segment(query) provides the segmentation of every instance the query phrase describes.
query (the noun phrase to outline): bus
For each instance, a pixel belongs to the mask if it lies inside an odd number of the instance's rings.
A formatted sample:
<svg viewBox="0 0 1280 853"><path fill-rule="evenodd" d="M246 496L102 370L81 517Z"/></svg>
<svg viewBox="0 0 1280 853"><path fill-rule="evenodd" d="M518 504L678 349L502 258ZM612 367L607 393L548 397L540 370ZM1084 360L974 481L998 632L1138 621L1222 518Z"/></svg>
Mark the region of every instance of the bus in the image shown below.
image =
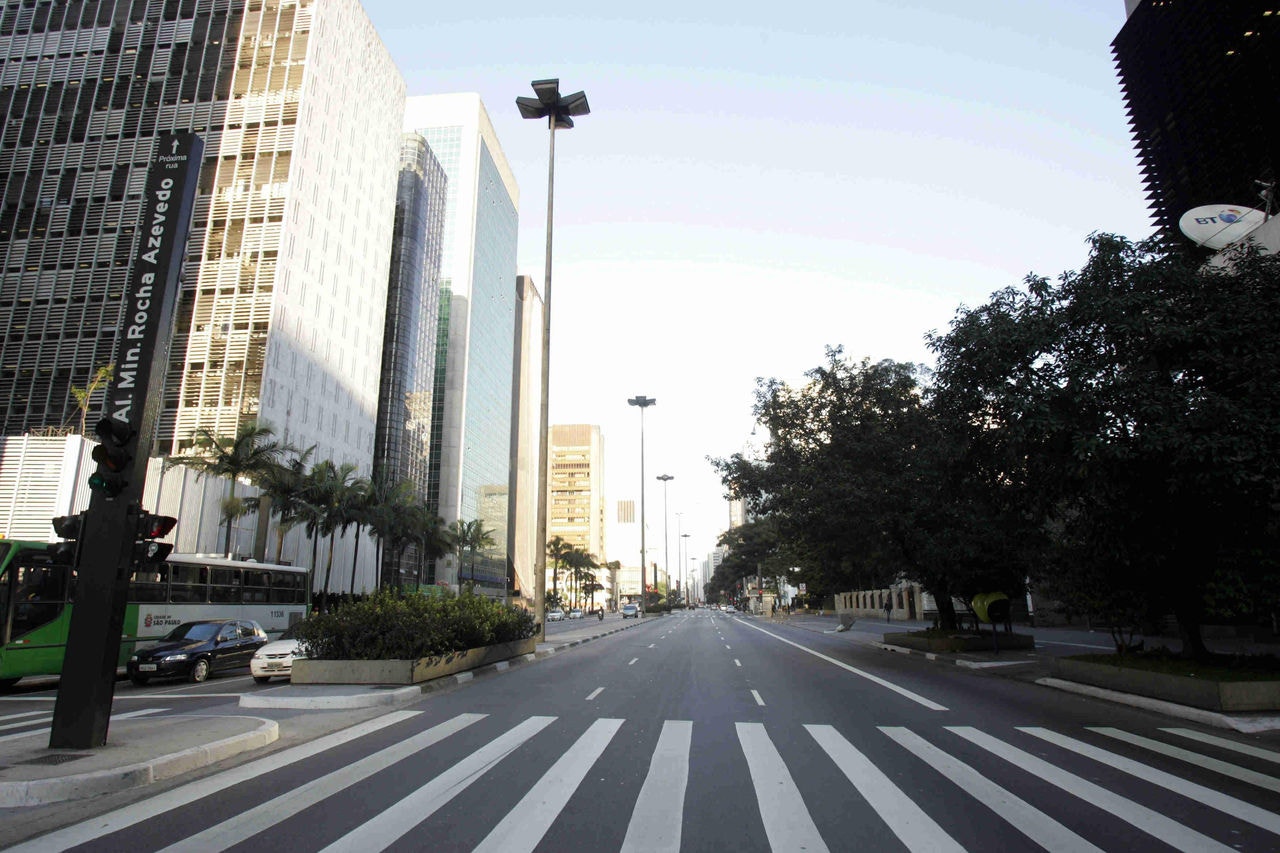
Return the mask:
<svg viewBox="0 0 1280 853"><path fill-rule="evenodd" d="M156 641L182 622L212 618L239 618L257 621L271 637L278 637L287 627L307 616L306 568L173 553L164 562L140 564L131 573L118 666L122 667L139 644ZM0 540L0 690L11 688L22 676L57 675L61 672L75 592L75 570L51 557L47 543Z"/></svg>

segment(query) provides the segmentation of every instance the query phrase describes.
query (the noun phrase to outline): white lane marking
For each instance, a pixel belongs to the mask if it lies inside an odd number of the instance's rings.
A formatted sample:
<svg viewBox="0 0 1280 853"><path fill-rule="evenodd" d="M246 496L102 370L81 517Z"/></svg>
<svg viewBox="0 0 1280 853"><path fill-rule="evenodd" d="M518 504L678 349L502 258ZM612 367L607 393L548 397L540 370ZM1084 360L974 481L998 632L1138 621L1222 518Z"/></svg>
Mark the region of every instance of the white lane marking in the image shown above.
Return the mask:
<svg viewBox="0 0 1280 853"><path fill-rule="evenodd" d="M742 665L739 659L734 659L734 662L736 666L741 667Z"/></svg>
<svg viewBox="0 0 1280 853"><path fill-rule="evenodd" d="M590 701L597 697L605 688L603 687L598 687L591 693L586 697L586 701Z"/></svg>
<svg viewBox="0 0 1280 853"><path fill-rule="evenodd" d="M725 648L727 649L731 649L731 647L729 644L725 644Z"/></svg>
<svg viewBox="0 0 1280 853"><path fill-rule="evenodd" d="M1116 754L1041 727L1017 727L1022 731L1156 785L1276 834L1280 834L1280 815L1209 788L1186 780L1137 761Z"/></svg>
<svg viewBox="0 0 1280 853"><path fill-rule="evenodd" d="M649 770L634 808L620 853L679 853L681 841L682 820L677 817L683 814L685 794L687 786L692 727L692 721L666 720L664 724L650 764Z"/></svg>
<svg viewBox="0 0 1280 853"><path fill-rule="evenodd" d="M1116 645L1101 645L1077 643L1059 641L1043 640L1037 638L1035 642L1039 645L1056 645L1114 651Z"/></svg>
<svg viewBox="0 0 1280 853"><path fill-rule="evenodd" d="M764 706L765 702L764 701L757 690L753 689L749 692L751 692L756 701L759 706Z"/></svg>
<svg viewBox="0 0 1280 853"><path fill-rule="evenodd" d="M945 727L950 731L1018 767L1159 839L1170 846L1183 851L1217 851L1227 853L1231 848L1174 821L1148 808L1057 767L1042 759L970 727Z"/></svg>
<svg viewBox="0 0 1280 853"><path fill-rule="evenodd" d="M472 853L531 853L536 847L623 723L623 719L599 719L572 745L475 849Z"/></svg>
<svg viewBox="0 0 1280 853"><path fill-rule="evenodd" d="M964 849L953 839L864 755L830 725L804 725L806 730L833 761L877 814L910 851L950 851L961 853Z"/></svg>
<svg viewBox="0 0 1280 853"><path fill-rule="evenodd" d="M655 644L651 644L647 647L650 648L654 648L655 646Z"/></svg>
<svg viewBox="0 0 1280 853"><path fill-rule="evenodd" d="M20 728L33 725L49 725L52 721L53 717L50 715L38 720L28 720L21 722L17 722L0 725L0 730L6 730ZM10 719L20 716L26 717L46 715L48 711L41 711L18 715Z"/></svg>
<svg viewBox="0 0 1280 853"><path fill-rule="evenodd" d="M747 761L760 813L771 849L814 852L829 850L817 829L799 791L782 758L770 740L762 723L740 723L735 724L740 744Z"/></svg>
<svg viewBox="0 0 1280 853"><path fill-rule="evenodd" d="M0 721L17 719L35 716L40 716L48 713L48 710L40 710L7 715L0 717ZM5 726L0 726L0 729L16 727L13 725L7 725ZM30 721L28 722L14 725L29 725Z"/></svg>
<svg viewBox="0 0 1280 853"><path fill-rule="evenodd" d="M1100 849L1009 791L995 784L968 765L953 757L904 727L880 726L880 730L897 743L918 757L1044 849L1064 853L1079 851L1102 853Z"/></svg>
<svg viewBox="0 0 1280 853"><path fill-rule="evenodd" d="M1183 728L1162 728L1163 731L1247 755L1274 763L1280 763L1280 753L1254 746L1243 744L1217 736Z"/></svg>
<svg viewBox="0 0 1280 853"><path fill-rule="evenodd" d="M632 665L636 663L638 660L638 658L634 658L630 661L629 661L628 665Z"/></svg>
<svg viewBox="0 0 1280 853"><path fill-rule="evenodd" d="M1280 792L1280 779L1207 756L1151 739L1109 727L1085 727L1092 731L1097 732L1167 756L1172 757L1227 776L1273 791Z"/></svg>
<svg viewBox="0 0 1280 853"><path fill-rule="evenodd" d="M742 622L744 626L751 628L821 659L891 690L931 710L942 711L948 711L947 707L934 702L907 689L894 684L879 677L842 662L795 642L760 628L749 622Z"/></svg>
<svg viewBox="0 0 1280 853"><path fill-rule="evenodd" d="M420 823L463 791L471 784L556 719L548 716L535 716L529 718L471 754L402 799L326 847L324 853L332 851L356 851L370 853L386 849L412 830Z"/></svg>
<svg viewBox="0 0 1280 853"><path fill-rule="evenodd" d="M10 729L35 725L37 728L0 736L0 742L20 739L49 733L53 717L49 716L39 719L0 726L0 729ZM156 708L111 715L110 720L119 720L140 717L165 712L168 708Z"/></svg>
<svg viewBox="0 0 1280 853"><path fill-rule="evenodd" d="M166 708L150 708L111 716L111 719L119 720L148 716L170 710Z"/></svg>
<svg viewBox="0 0 1280 853"><path fill-rule="evenodd" d="M305 809L431 746L487 716L486 714L465 713L379 751L337 771L315 779L290 791L166 848L160 853L198 853L216 849L223 850L240 843L299 813Z"/></svg>
<svg viewBox="0 0 1280 853"><path fill-rule="evenodd" d="M53 849L67 849L121 830L162 813L198 802L220 791L243 783L266 773L305 759L368 734L419 715L417 711L397 711L223 772L182 786L122 808L37 838L9 849L6 853L36 853Z"/></svg>

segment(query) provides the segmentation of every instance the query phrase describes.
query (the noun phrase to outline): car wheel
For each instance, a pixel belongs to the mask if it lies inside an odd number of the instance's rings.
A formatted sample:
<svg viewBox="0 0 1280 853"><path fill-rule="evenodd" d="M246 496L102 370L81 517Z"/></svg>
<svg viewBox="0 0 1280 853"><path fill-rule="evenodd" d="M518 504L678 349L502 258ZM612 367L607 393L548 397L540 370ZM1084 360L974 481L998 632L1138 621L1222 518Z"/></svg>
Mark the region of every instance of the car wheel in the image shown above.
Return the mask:
<svg viewBox="0 0 1280 853"><path fill-rule="evenodd" d="M259 684L267 684L271 680L271 676L253 676L254 681Z"/></svg>
<svg viewBox="0 0 1280 853"><path fill-rule="evenodd" d="M204 682L208 677L210 668L208 659L200 658L195 661L189 675L190 681L197 683Z"/></svg>
<svg viewBox="0 0 1280 853"><path fill-rule="evenodd" d="M146 686L149 681L149 676L134 675L129 677L133 684L139 686Z"/></svg>

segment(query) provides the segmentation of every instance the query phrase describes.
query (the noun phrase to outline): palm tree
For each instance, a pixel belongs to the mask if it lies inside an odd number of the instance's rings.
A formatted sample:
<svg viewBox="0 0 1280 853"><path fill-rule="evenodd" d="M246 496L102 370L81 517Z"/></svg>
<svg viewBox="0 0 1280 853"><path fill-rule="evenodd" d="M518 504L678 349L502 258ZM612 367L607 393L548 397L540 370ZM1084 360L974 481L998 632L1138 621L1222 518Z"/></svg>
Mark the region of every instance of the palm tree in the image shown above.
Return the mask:
<svg viewBox="0 0 1280 853"><path fill-rule="evenodd" d="M276 544L273 562L279 563L282 558L284 539L289 530L306 520L306 508L307 466L309 458L315 450L314 444L286 462L270 467L260 476L257 484L261 492L258 510L265 503L269 515L275 515L278 519Z"/></svg>
<svg viewBox="0 0 1280 853"><path fill-rule="evenodd" d="M237 483L241 478L254 485L293 448L274 440L274 431L268 426L259 424L255 421L246 421L240 425L234 437L217 436L203 427L195 432L194 455L171 457L172 464L191 468L197 472L197 478L208 474L230 480L230 492L222 504L222 514L226 524L224 555L231 557L232 525L235 519L253 510L254 506L239 499L236 494Z"/></svg>
<svg viewBox="0 0 1280 853"><path fill-rule="evenodd" d="M429 511L424 502L415 506L412 516L414 526L413 533L414 541L418 546L418 575L420 583L427 559L438 560L455 549L455 538L452 530L446 526L443 520Z"/></svg>
<svg viewBox="0 0 1280 853"><path fill-rule="evenodd" d="M471 554L469 581L474 584L474 571L475 553L494 547L493 531L484 529L483 520L478 519L470 521L457 520L453 523L452 528L455 539L455 546L459 561L459 582L461 583L462 554L465 550Z"/></svg>
<svg viewBox="0 0 1280 853"><path fill-rule="evenodd" d="M407 524L406 510L417 499L412 484L406 480L393 481L385 474L385 469L379 468L371 479L368 495L368 503L365 509L365 523L369 528L369 533L375 540L375 563L378 573L377 585L380 589L385 583L384 545L398 539L408 541L399 529ZM395 587L400 589L399 553L394 553L394 559L387 561L395 563Z"/></svg>
<svg viewBox="0 0 1280 853"><path fill-rule="evenodd" d="M547 556L551 557L553 561L552 575L553 585L553 596L559 598L558 587L558 577L564 557L575 548L567 542L560 536L556 535L547 542Z"/></svg>
<svg viewBox="0 0 1280 853"><path fill-rule="evenodd" d="M582 548L575 546L564 556L564 561L570 570L574 588L574 604L580 603L580 597L584 584L588 581L595 583L595 576L593 570L599 567L594 557Z"/></svg>
<svg viewBox="0 0 1280 853"><path fill-rule="evenodd" d="M329 551L326 563L323 590L327 599L328 595L337 535L339 531L345 532L354 521L351 508L361 492L365 490L368 482L357 475L357 466L350 463L335 465L331 460L324 460L314 467L309 477L309 502L315 505L316 513L308 522L309 530L329 537ZM313 559L315 552L315 542L313 538Z"/></svg>

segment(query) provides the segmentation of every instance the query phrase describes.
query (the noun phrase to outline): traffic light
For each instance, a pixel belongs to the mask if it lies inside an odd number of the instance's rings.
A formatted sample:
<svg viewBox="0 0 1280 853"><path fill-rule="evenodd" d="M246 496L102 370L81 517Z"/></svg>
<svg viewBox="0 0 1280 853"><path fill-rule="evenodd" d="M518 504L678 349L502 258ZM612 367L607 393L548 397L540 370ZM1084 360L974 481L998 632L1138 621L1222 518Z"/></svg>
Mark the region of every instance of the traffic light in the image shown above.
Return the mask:
<svg viewBox="0 0 1280 853"><path fill-rule="evenodd" d="M134 559L136 563L164 561L172 551L174 546L169 543L155 541L167 535L173 529L177 522L175 517L142 512L139 517L134 552Z"/></svg>
<svg viewBox="0 0 1280 853"><path fill-rule="evenodd" d="M133 458L129 444L134 435L134 431L128 423L109 417L103 417L97 423L94 430L99 442L92 452L92 457L98 464L97 471L88 479L91 490L104 493L108 498L115 498L127 484L126 476L128 466Z"/></svg>
<svg viewBox="0 0 1280 853"><path fill-rule="evenodd" d="M79 541L82 535L85 514L83 512L73 515L52 518L52 525L57 536L66 541L50 544L47 550L55 562L70 565L75 565L79 546Z"/></svg>

